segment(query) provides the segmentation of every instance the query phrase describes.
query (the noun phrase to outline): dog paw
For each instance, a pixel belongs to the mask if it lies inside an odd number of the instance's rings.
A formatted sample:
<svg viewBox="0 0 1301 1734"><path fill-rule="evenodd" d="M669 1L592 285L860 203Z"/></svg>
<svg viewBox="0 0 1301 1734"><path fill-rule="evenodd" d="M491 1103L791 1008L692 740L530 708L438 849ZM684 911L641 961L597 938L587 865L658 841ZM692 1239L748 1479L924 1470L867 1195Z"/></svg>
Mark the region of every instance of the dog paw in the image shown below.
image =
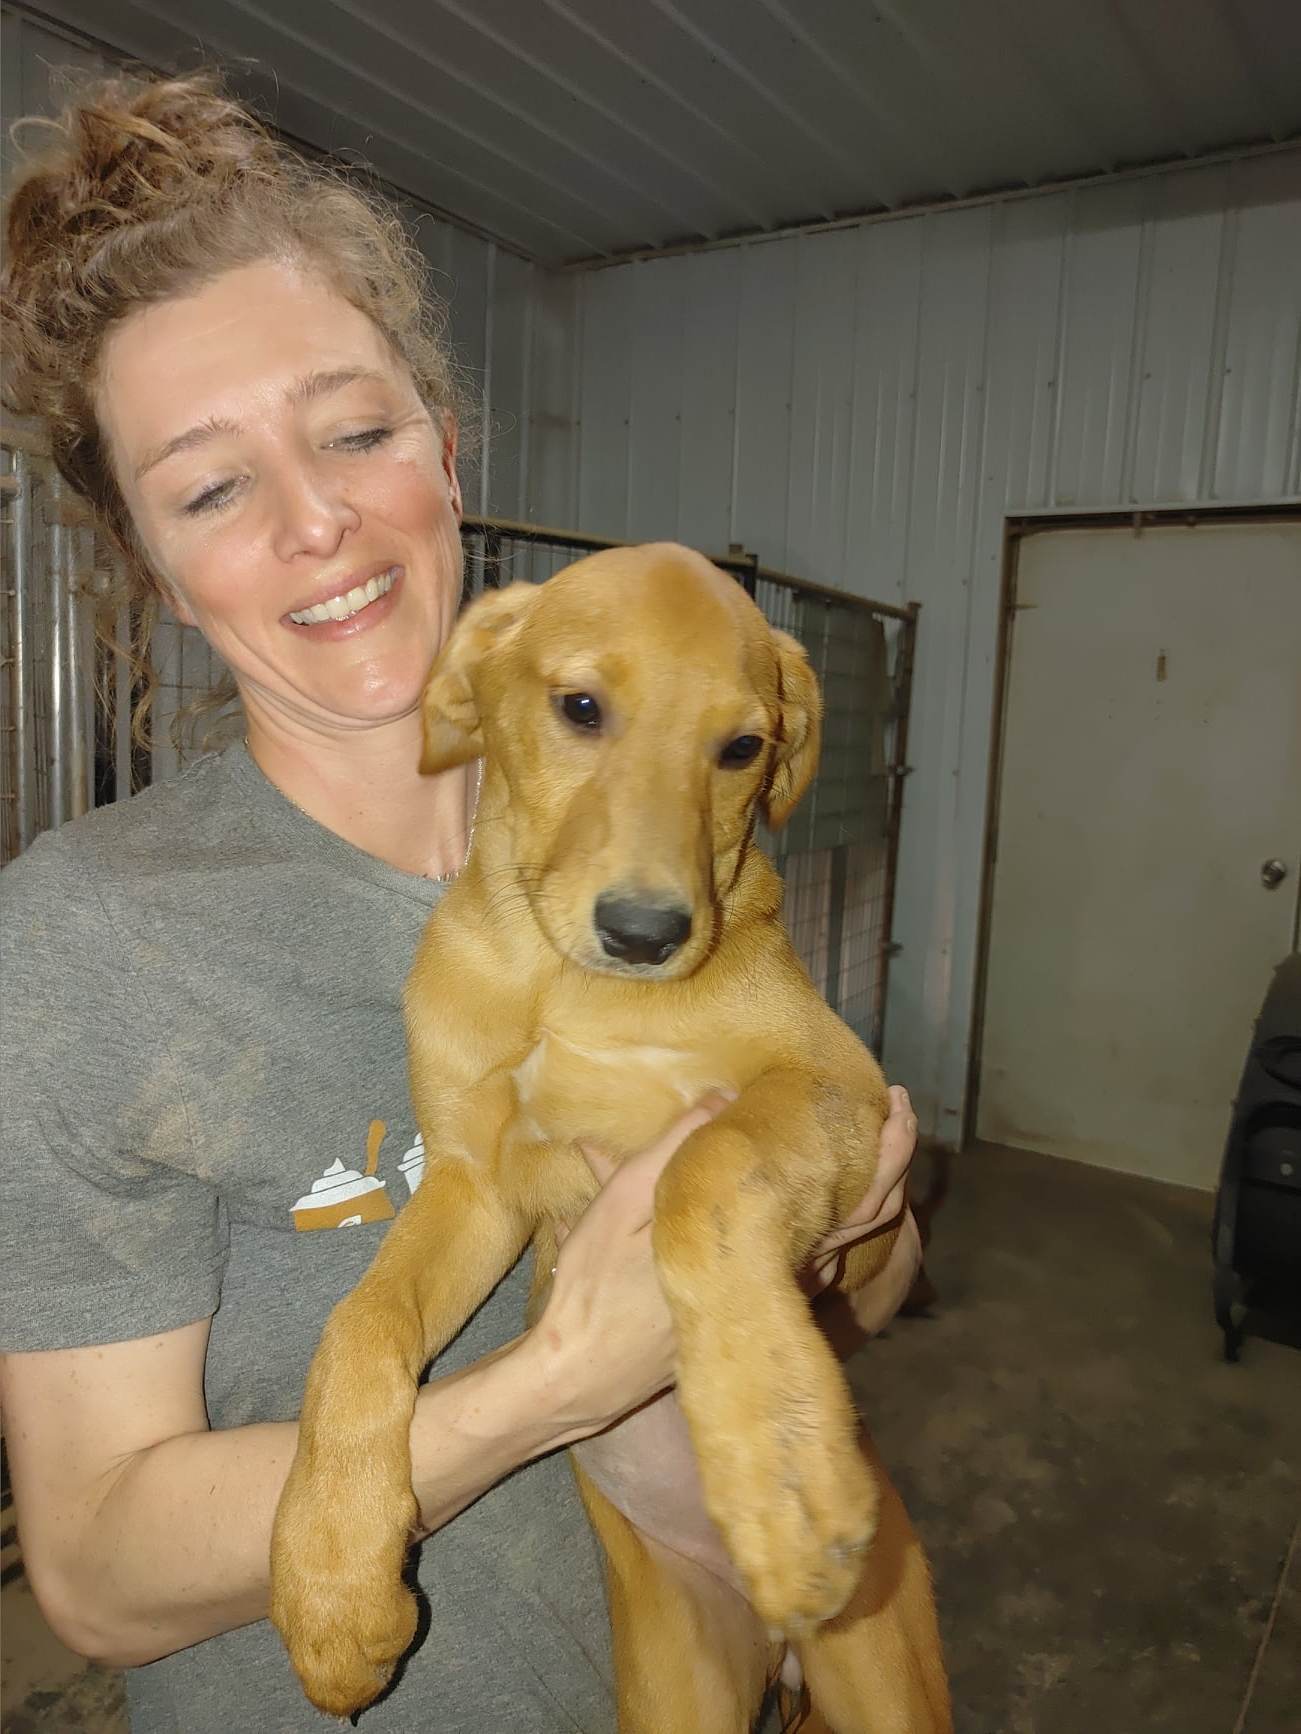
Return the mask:
<svg viewBox="0 0 1301 1734"><path fill-rule="evenodd" d="M273 1538L271 1617L282 1638L306 1696L322 1711L342 1718L364 1708L383 1691L417 1631L417 1604L400 1575L416 1512L413 1496L387 1501L386 1521L377 1522L373 1500L363 1521L350 1520L334 1501L324 1511L290 1481L280 1507Z"/></svg>
<svg viewBox="0 0 1301 1734"><path fill-rule="evenodd" d="M743 1374L713 1380L707 1403L695 1405L693 1432L707 1504L744 1582L756 1612L769 1628L791 1637L803 1636L844 1609L861 1576L864 1555L876 1531L878 1487L857 1446L857 1422L839 1374L818 1369L814 1376L776 1391ZM690 1394L680 1386L685 1405Z"/></svg>
<svg viewBox="0 0 1301 1734"><path fill-rule="evenodd" d="M290 1657L307 1698L320 1710L337 1717L347 1717L369 1705L387 1687L396 1666L414 1638L417 1625L416 1598L401 1584L387 1584L382 1593L377 1585L350 1585L349 1594L360 1591L369 1598L365 1603L322 1603L298 1610L292 1637L285 1637Z"/></svg>

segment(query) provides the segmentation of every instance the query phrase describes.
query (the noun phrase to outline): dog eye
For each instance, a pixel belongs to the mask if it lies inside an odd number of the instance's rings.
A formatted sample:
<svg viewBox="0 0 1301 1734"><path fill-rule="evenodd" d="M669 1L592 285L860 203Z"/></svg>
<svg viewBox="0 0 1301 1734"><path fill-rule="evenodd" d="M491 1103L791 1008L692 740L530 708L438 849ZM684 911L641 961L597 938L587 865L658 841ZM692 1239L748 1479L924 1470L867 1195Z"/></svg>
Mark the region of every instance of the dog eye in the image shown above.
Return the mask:
<svg viewBox="0 0 1301 1734"><path fill-rule="evenodd" d="M726 745L719 754L719 765L726 768L737 768L751 763L762 749L764 739L757 735L750 734L738 737Z"/></svg>
<svg viewBox="0 0 1301 1734"><path fill-rule="evenodd" d="M559 707L565 719L578 728L589 731L598 730L601 722L601 712L599 704L591 695L582 692L565 694L559 701Z"/></svg>

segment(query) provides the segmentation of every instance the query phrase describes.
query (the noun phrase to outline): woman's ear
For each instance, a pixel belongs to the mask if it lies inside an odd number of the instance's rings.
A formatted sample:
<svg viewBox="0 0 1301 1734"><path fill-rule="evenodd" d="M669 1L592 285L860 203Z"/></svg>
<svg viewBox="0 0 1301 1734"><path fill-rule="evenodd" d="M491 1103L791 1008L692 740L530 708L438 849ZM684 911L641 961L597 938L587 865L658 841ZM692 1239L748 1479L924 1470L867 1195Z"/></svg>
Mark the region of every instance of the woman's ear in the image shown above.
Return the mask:
<svg viewBox="0 0 1301 1734"><path fill-rule="evenodd" d="M457 467L457 457L459 442L459 425L450 411L444 410L441 414L441 461L453 512L458 524L462 523L464 514L462 492Z"/></svg>
<svg viewBox="0 0 1301 1734"><path fill-rule="evenodd" d="M816 772L820 749L822 704L818 683L803 646L795 639L782 631L773 631L779 662L780 740L764 800L765 817L770 828L776 830L789 818Z"/></svg>
<svg viewBox="0 0 1301 1734"><path fill-rule="evenodd" d="M475 687L478 672L485 658L500 647L518 625L538 592L538 586L520 582L501 590L487 590L461 615L431 671L422 699L424 739L420 770L430 775L483 756L484 746Z"/></svg>

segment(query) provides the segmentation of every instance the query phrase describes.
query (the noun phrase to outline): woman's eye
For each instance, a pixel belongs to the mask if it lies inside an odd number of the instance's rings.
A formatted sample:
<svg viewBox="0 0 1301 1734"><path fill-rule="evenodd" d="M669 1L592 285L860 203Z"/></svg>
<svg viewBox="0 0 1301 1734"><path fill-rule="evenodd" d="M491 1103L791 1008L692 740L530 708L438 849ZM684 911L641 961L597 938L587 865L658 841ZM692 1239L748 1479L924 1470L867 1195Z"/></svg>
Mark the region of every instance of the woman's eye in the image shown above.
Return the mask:
<svg viewBox="0 0 1301 1734"><path fill-rule="evenodd" d="M586 731L597 731L601 722L601 710L597 701L589 694L578 692L563 695L558 702L558 707L566 720L576 727Z"/></svg>
<svg viewBox="0 0 1301 1734"><path fill-rule="evenodd" d="M228 501L234 491L234 481L225 481L211 487L186 504L183 509L186 515L196 516L218 509Z"/></svg>
<svg viewBox="0 0 1301 1734"><path fill-rule="evenodd" d="M390 426L380 426L344 436L333 442L335 446L354 451L366 451L378 446L391 437L393 430Z"/></svg>
<svg viewBox="0 0 1301 1734"><path fill-rule="evenodd" d="M718 763L725 768L737 768L751 763L759 753L763 745L763 737L750 734L738 737L730 742L721 750Z"/></svg>
<svg viewBox="0 0 1301 1734"><path fill-rule="evenodd" d="M372 450L391 438L394 430L391 426L382 425L341 436L328 444L327 449L360 452ZM233 480L214 485L186 504L183 509L186 515L197 516L219 509L228 503L237 485Z"/></svg>

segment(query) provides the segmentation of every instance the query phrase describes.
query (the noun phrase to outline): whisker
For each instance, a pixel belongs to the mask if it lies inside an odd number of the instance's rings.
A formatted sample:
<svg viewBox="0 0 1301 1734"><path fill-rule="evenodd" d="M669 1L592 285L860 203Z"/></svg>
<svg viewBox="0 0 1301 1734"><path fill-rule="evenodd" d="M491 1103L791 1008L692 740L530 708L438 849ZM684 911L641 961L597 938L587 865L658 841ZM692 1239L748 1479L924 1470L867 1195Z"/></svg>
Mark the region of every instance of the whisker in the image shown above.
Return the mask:
<svg viewBox="0 0 1301 1734"><path fill-rule="evenodd" d="M564 949L569 938L570 913L546 885L547 868L541 862L515 861L480 870L486 893L487 913L493 920L528 911L536 916L540 912L554 915L553 926L560 943L558 953L562 970L571 973L578 971L584 989L590 988L586 971L571 958Z"/></svg>

